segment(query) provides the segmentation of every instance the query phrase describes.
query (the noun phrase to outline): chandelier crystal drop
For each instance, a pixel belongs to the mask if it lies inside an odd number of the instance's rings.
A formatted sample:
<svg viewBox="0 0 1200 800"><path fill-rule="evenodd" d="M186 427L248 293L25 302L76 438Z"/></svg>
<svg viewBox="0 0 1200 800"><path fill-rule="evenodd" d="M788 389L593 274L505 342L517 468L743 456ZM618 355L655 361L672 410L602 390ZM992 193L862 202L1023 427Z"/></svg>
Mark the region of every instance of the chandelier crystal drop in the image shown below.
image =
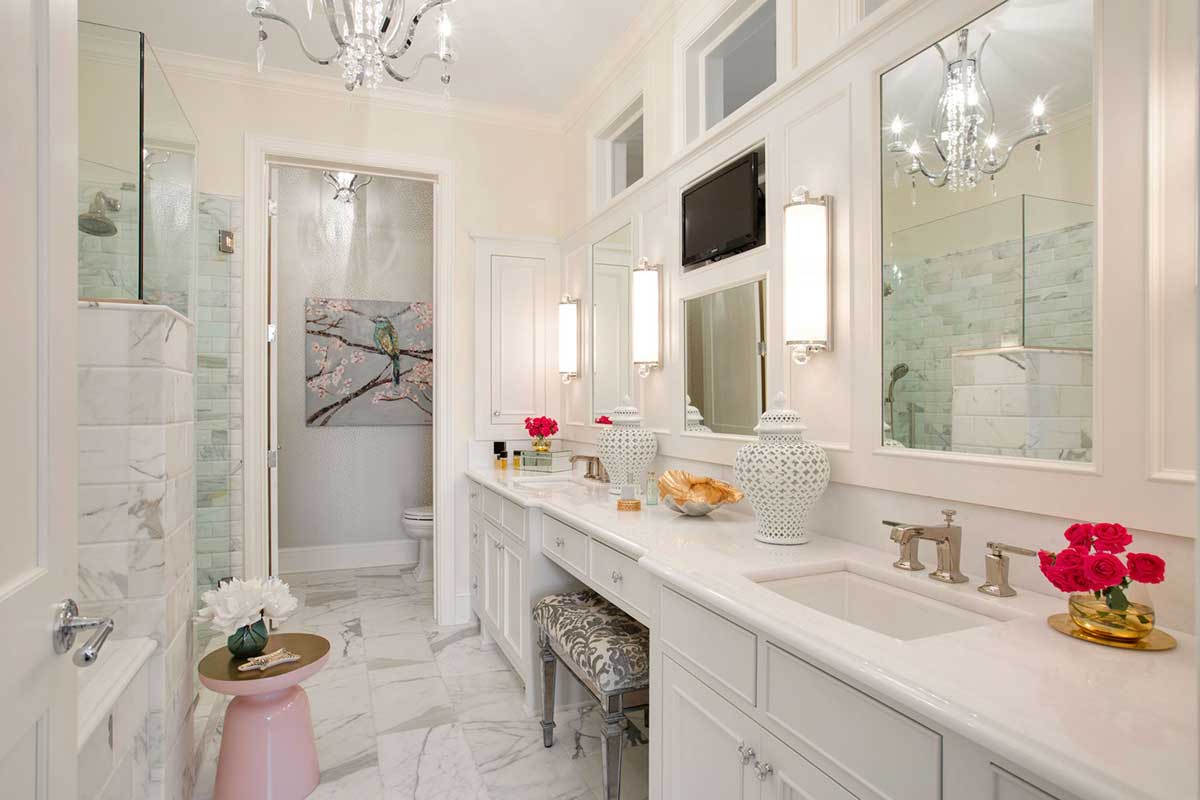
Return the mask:
<svg viewBox="0 0 1200 800"><path fill-rule="evenodd" d="M936 188L946 187L952 192L973 190L984 176L992 177L1006 167L1014 150L1026 141L1044 136L1051 131L1045 119L1046 103L1040 95L1032 103L1030 129L1005 148L1001 148L992 100L983 80L982 55L991 35L987 34L974 52L969 51L969 30L964 28L957 32L957 53L952 60L939 43L935 46L942 60L942 88L931 121L930 139L942 167L932 167L926 162L919 140L915 137L905 145L904 132L909 125L899 114L888 125L887 151L895 156L897 167L907 158L906 173L913 177L913 198L915 206L915 181L918 174L923 175ZM1036 147L1039 168L1041 152L1040 143Z"/></svg>
<svg viewBox="0 0 1200 800"><path fill-rule="evenodd" d="M349 92L360 87L371 89L378 87L386 76L403 83L415 78L426 61L433 60L442 63L441 83L447 87L450 81L450 67L458 58L450 46L452 26L444 8L454 0L423 0L410 17L406 17L407 0L339 0L307 0L308 19L313 17L314 2L319 4L337 49L326 57L310 51L295 23L274 11L271 0L247 0L247 9L251 16L259 21L257 63L261 73L265 60L265 44L268 37L262 23L267 20L279 23L292 30L303 53L311 62L327 66L335 63L341 67L343 84ZM409 72L398 70L393 62L406 55L413 46L417 29L424 17L436 10L441 10L437 27L437 45L435 50L416 58Z"/></svg>

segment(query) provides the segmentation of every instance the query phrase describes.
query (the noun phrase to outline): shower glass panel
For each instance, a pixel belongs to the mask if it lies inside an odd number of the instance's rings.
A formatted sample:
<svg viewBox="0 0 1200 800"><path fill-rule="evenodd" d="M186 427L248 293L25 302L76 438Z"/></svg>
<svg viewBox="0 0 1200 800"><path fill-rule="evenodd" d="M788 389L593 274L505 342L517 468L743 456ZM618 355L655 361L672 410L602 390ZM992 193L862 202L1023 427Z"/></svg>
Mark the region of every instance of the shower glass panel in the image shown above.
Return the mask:
<svg viewBox="0 0 1200 800"><path fill-rule="evenodd" d="M886 245L882 279L885 444L923 449L1070 460L1091 460L1091 376L1094 210L1090 205L1030 195L1019 195L892 233Z"/></svg>
<svg viewBox="0 0 1200 800"><path fill-rule="evenodd" d="M192 296L196 258L196 213L195 172L198 141L144 33L81 21L79 25L79 123L80 129L79 298L162 304L194 319Z"/></svg>

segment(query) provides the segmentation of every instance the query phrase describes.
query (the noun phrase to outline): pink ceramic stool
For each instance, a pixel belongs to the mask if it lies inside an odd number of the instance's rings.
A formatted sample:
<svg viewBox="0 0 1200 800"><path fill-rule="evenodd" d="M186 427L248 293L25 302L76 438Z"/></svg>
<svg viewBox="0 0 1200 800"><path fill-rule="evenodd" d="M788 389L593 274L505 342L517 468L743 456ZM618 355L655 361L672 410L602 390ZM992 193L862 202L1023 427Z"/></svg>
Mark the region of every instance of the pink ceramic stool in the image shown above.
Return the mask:
<svg viewBox="0 0 1200 800"><path fill-rule="evenodd" d="M307 695L298 684L320 670L328 660L330 645L324 637L300 633L270 635L265 651L269 653L282 647L301 656L301 660L260 671L238 672L237 667L246 660L235 658L224 648L210 653L199 663L200 682L212 691L234 696L226 709L213 800L299 800L308 796L319 784L319 770Z"/></svg>

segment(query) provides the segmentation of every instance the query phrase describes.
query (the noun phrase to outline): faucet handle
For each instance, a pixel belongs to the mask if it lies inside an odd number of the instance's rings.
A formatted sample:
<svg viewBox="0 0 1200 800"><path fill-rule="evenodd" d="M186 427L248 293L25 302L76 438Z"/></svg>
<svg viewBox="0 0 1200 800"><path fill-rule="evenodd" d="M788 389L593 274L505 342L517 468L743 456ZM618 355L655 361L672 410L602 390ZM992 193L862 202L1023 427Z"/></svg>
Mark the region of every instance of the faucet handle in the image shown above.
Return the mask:
<svg viewBox="0 0 1200 800"><path fill-rule="evenodd" d="M1018 555L1034 557L1038 555L1037 551L1023 547L997 542L987 542L985 546L990 550L992 555L999 557L1006 553Z"/></svg>
<svg viewBox="0 0 1200 800"><path fill-rule="evenodd" d="M998 597L1013 597L1016 593L1009 583L1009 553L1024 556L1036 556L1037 552L1030 549L998 542L987 542L988 553L985 557L986 578L984 583L977 587L979 592Z"/></svg>
<svg viewBox="0 0 1200 800"><path fill-rule="evenodd" d="M954 518L958 512L954 509L942 509L941 512L944 518L946 526L952 526Z"/></svg>

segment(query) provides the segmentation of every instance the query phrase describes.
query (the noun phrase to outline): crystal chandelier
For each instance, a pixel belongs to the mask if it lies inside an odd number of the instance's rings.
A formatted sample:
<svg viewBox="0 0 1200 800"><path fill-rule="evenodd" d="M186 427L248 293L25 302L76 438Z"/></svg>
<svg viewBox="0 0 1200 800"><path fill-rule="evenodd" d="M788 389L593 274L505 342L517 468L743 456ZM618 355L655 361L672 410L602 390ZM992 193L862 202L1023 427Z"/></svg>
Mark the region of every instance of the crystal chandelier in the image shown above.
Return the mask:
<svg viewBox="0 0 1200 800"><path fill-rule="evenodd" d="M444 7L454 0L424 0L405 24L405 0L341 0L341 12L335 6L336 0L307 0L308 19L313 17L314 2L319 2L338 50L327 56L320 56L309 50L296 24L272 10L272 0L247 0L247 9L251 16L259 20L257 64L261 73L265 60L265 43L268 37L262 20L279 22L292 30L304 55L311 61L321 65L340 64L345 88L352 92L356 87L377 88L386 74L398 82L405 82L416 76L427 59L442 62L441 83L448 88L450 80L450 66L457 59L449 44L452 27ZM419 57L409 72L401 72L391 63L407 53L413 45L415 33L423 18L436 8L441 10L437 28L438 40L437 50Z"/></svg>
<svg viewBox="0 0 1200 800"><path fill-rule="evenodd" d="M896 155L907 154L906 173L912 177L914 191L917 174L924 175L932 186L957 191L968 191L976 187L983 175L994 181L994 175L1006 167L1014 150L1024 142L1044 136L1050 132L1050 125L1045 121L1046 107L1041 95L1032 104L1030 129L1005 148L1001 150L992 101L982 77L982 54L991 34L986 35L975 52L970 54L968 47L968 28L962 28L957 35L958 52L954 60L948 58L940 43L935 45L943 63L942 88L931 122L931 136L936 153L942 164L941 169L931 169L924 160L919 140L915 138L906 146L902 139L906 123L899 114L893 119L889 128L888 152ZM1038 169L1041 164L1041 142L1035 145ZM901 159L897 158L897 170Z"/></svg>

